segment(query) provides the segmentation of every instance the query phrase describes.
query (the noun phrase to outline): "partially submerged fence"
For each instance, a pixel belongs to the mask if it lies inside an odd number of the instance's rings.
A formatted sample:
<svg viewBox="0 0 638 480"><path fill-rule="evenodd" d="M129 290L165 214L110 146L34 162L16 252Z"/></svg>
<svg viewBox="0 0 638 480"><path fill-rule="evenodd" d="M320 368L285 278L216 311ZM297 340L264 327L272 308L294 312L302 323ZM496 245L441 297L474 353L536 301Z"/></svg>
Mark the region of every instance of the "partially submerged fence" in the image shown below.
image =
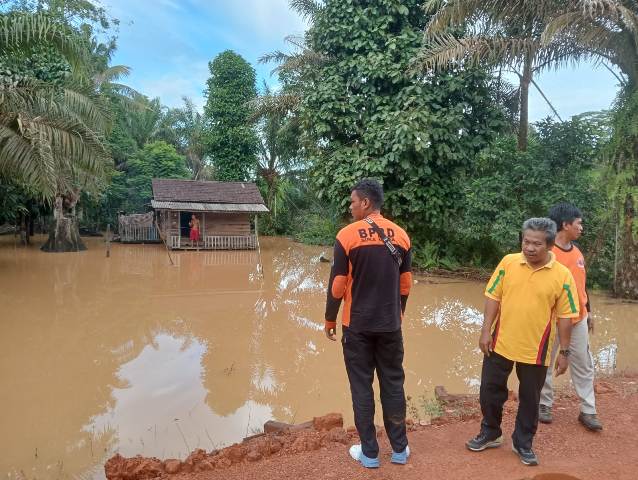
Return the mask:
<svg viewBox="0 0 638 480"><path fill-rule="evenodd" d="M133 243L156 242L160 241L159 233L154 223L154 212L150 212L143 214L121 215L119 218L119 231L120 241L124 243Z"/></svg>

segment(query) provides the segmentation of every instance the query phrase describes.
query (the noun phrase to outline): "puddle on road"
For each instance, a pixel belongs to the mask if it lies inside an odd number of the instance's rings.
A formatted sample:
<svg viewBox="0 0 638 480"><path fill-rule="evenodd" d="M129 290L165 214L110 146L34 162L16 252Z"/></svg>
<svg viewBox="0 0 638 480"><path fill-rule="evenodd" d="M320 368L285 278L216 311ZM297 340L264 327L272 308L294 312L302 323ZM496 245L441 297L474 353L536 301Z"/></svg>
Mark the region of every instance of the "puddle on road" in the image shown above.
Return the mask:
<svg viewBox="0 0 638 480"><path fill-rule="evenodd" d="M113 453L183 458L190 449L221 447L256 432L270 419L296 423L330 411L343 411L347 423L352 424L350 396L339 343L327 342L322 331L328 264L318 261L322 251L330 257L330 249L300 245L278 238L262 238L263 279L257 272L258 252L182 252L173 254L177 265L170 266L165 250L157 245L114 245L109 260L99 239L89 239L87 252L68 254L45 254L34 247L16 249L11 236L0 237L0 376L3 385L0 394L0 472L7 478L48 479L103 478L103 462ZM477 392L481 359L475 346L482 316L483 284L443 279L437 284L421 282L414 286L404 321L406 392L414 397L431 394L435 385L444 385L452 393ZM638 305L622 304L606 297L593 297L597 328L592 347L598 369L607 373L633 367L638 359L638 334L633 324L638 314Z"/></svg>

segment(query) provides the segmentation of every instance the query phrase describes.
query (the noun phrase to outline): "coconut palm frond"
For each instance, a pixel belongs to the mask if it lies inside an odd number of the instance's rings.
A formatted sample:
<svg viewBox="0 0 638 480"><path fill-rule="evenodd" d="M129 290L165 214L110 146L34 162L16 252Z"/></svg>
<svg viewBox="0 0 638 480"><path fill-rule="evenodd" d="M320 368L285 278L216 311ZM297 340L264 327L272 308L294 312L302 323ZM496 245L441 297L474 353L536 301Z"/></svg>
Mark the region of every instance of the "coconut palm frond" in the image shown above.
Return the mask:
<svg viewBox="0 0 638 480"><path fill-rule="evenodd" d="M298 48L299 49L307 49L306 38L300 35L289 35L284 38L284 42L285 42Z"/></svg>
<svg viewBox="0 0 638 480"><path fill-rule="evenodd" d="M484 65L508 64L512 66L520 64L522 57L526 55L535 56L540 44L533 39L477 36L458 38L450 34L440 34L430 38L429 43L422 51L414 63L414 69L424 71L432 70L436 71L447 69L452 65L462 63L473 66Z"/></svg>
<svg viewBox="0 0 638 480"><path fill-rule="evenodd" d="M319 67L327 61L328 57L318 52L311 50L306 50L300 53L290 55L289 58L275 69L276 71L285 72L297 72L307 67Z"/></svg>
<svg viewBox="0 0 638 480"><path fill-rule="evenodd" d="M638 55L636 48L636 36L621 26L610 27L610 23L598 22L594 23L583 19L579 12L570 12L558 16L548 24L541 38L541 42L545 45L559 42L563 44L577 46L578 61L593 59L599 61L607 61L616 65L627 75L631 76L635 71L635 60ZM587 50L590 55L584 54L580 50Z"/></svg>
<svg viewBox="0 0 638 480"><path fill-rule="evenodd" d="M513 18L522 23L545 18L555 9L555 2L551 0L536 0L532 1L522 0L451 0L447 1L435 0L429 0L425 5L425 12L432 15L425 32L429 35L443 32L449 28L457 26L482 25L482 30L489 30L493 24L512 23Z"/></svg>
<svg viewBox="0 0 638 480"><path fill-rule="evenodd" d="M147 98L144 95L135 89L127 85L119 83L109 83L108 86L109 90L118 95L133 100L138 101L142 101L143 98Z"/></svg>
<svg viewBox="0 0 638 480"><path fill-rule="evenodd" d="M291 8L304 18L307 19L314 17L323 7L323 1L319 0L289 0L289 4Z"/></svg>
<svg viewBox="0 0 638 480"><path fill-rule="evenodd" d="M26 51L34 46L45 42L55 48L68 62L76 74L83 75L86 71L86 67L89 63L89 53L86 40L66 26L44 14L20 13L10 13L0 16L0 54L15 54L16 50Z"/></svg>
<svg viewBox="0 0 638 480"><path fill-rule="evenodd" d="M273 69L272 73L281 72L295 72L299 71L305 67L312 66L319 66L323 64L327 61L328 57L318 52L308 49L298 53L286 53L279 51L275 51L261 56L258 61L261 63L274 63L279 65Z"/></svg>
<svg viewBox="0 0 638 480"><path fill-rule="evenodd" d="M587 38L589 44L598 39L602 40L611 35L617 37L622 31L622 27L624 26L635 35L638 30L638 15L632 14L632 16L607 18L599 18L591 20L585 19L580 11L570 11L556 16L548 22L541 36L541 41L546 44L552 41L557 37L562 35L573 36L575 35L583 39Z"/></svg>
<svg viewBox="0 0 638 480"><path fill-rule="evenodd" d="M443 32L451 27L464 24L478 15L483 11L487 2L478 0L451 0L447 2L439 0L430 0L424 6L426 14L432 15L426 29L426 34L431 35Z"/></svg>
<svg viewBox="0 0 638 480"><path fill-rule="evenodd" d="M78 178L87 178L101 175L111 159L103 136L108 129L112 121L106 98L99 94L98 85L106 84L108 80L127 73L126 67L115 67L104 72L97 82L85 75L91 64L88 44L84 39L70 30L67 26L40 14L0 14L0 54L17 55L28 55L32 48L42 44L50 46L67 60L76 75L62 85L45 83L32 78L3 79L0 85L0 175L21 179L34 188L45 201L68 190Z"/></svg>
<svg viewBox="0 0 638 480"><path fill-rule="evenodd" d="M251 102L252 112L253 112L252 117L253 121L267 115L277 114L282 116L295 111L299 106L301 102L301 95L292 93L280 93L278 94L264 95Z"/></svg>
<svg viewBox="0 0 638 480"><path fill-rule="evenodd" d="M81 123L70 119L58 119L38 116L34 118L26 119L29 127L51 146L59 166L66 170L75 168L91 174L101 174L106 163L110 161L110 156L101 137Z"/></svg>
<svg viewBox="0 0 638 480"><path fill-rule="evenodd" d="M610 16L621 16L623 15L622 11L627 9L623 4L623 2L616 0L571 0L569 3L572 10L578 10L583 17L595 18L601 15Z"/></svg>
<svg viewBox="0 0 638 480"><path fill-rule="evenodd" d="M291 55L278 50L268 53L267 53L258 58L258 62L262 64L273 63L279 64L283 63L288 60L291 56Z"/></svg>
<svg viewBox="0 0 638 480"><path fill-rule="evenodd" d="M55 105L59 102L51 102L54 106L58 106L55 110L57 117L72 112L73 116L79 119L96 131L104 132L109 128L113 120L112 114L101 99L92 95L88 95L80 91L68 88L63 89L63 96L62 105Z"/></svg>
<svg viewBox="0 0 638 480"><path fill-rule="evenodd" d="M103 99L97 95L88 87L75 87L71 85L63 88L51 85L32 79L22 79L10 88L0 85L0 109L3 113L29 111L35 116L40 115L44 116L59 117L68 116L82 121L97 131L107 131L111 121L111 114Z"/></svg>
<svg viewBox="0 0 638 480"><path fill-rule="evenodd" d="M93 79L94 79L95 84L99 87L106 82L110 83L120 78L129 76L131 72L131 68L127 66L123 65L117 65L115 66L111 66L100 72L94 75Z"/></svg>
<svg viewBox="0 0 638 480"><path fill-rule="evenodd" d="M47 155L43 158L33 142L18 131L9 127L8 124L16 124L19 119L15 116L3 116L0 120L0 176L10 178L16 178L33 187L34 191L39 192L43 198L50 198L55 194L56 186L56 176L55 166L52 155Z"/></svg>
<svg viewBox="0 0 638 480"><path fill-rule="evenodd" d="M69 103L82 104L82 108L91 109L89 102L79 94L74 94L72 102L67 102L69 97L58 99L48 98L40 92L35 92L29 100L24 92L19 96L26 100L28 108L15 113L3 111L0 117L0 170L9 172L33 185L43 198L51 198L64 182L64 177L75 171L98 176L110 160L110 156L103 138L83 122L79 114L69 108Z"/></svg>

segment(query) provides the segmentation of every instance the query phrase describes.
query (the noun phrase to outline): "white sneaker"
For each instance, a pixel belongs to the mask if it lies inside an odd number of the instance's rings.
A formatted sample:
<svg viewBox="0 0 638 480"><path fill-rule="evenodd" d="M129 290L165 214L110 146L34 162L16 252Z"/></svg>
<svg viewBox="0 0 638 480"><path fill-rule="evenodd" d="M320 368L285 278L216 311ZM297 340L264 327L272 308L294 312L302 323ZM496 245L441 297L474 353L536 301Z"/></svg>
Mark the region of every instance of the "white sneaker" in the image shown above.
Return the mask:
<svg viewBox="0 0 638 480"><path fill-rule="evenodd" d="M349 452L350 455L354 460L359 461L360 456L362 453L362 448L360 444L355 444L350 447Z"/></svg>
<svg viewBox="0 0 638 480"><path fill-rule="evenodd" d="M409 446L406 446L406 448L403 453L402 451L401 453L392 452L391 461L392 463L399 464L406 464L408 459L410 455L410 450Z"/></svg>
<svg viewBox="0 0 638 480"><path fill-rule="evenodd" d="M379 468L379 461L378 457L376 458L370 458L364 455L362 451L362 448L360 444L355 444L349 448L349 453L352 458L357 461L362 465L367 468Z"/></svg>

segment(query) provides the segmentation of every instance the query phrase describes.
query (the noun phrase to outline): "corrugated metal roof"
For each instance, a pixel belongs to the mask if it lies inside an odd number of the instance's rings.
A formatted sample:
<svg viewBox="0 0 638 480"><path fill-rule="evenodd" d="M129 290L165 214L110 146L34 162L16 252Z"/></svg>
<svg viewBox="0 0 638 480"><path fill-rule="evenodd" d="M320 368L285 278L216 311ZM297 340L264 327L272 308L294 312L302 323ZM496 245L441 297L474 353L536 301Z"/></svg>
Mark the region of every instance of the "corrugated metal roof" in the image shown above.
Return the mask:
<svg viewBox="0 0 638 480"><path fill-rule="evenodd" d="M175 202L151 200L151 204L154 209L166 209L171 210L194 211L228 212L237 212L256 213L269 212L268 208L262 204L242 204L220 203L204 203L182 202Z"/></svg>

